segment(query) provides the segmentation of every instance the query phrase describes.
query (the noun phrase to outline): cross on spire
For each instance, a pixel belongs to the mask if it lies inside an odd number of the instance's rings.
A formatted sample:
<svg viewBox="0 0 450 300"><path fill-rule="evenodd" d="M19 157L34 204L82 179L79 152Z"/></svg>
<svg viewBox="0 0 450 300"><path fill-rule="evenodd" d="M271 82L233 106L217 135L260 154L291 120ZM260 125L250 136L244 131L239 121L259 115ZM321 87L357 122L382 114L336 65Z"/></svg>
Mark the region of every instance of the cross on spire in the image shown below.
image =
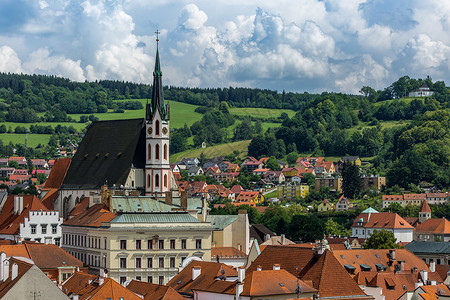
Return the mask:
<svg viewBox="0 0 450 300"><path fill-rule="evenodd" d="M158 29L155 33L156 33L157 37L156 40L158 45L159 41L159 35L160 33Z"/></svg>

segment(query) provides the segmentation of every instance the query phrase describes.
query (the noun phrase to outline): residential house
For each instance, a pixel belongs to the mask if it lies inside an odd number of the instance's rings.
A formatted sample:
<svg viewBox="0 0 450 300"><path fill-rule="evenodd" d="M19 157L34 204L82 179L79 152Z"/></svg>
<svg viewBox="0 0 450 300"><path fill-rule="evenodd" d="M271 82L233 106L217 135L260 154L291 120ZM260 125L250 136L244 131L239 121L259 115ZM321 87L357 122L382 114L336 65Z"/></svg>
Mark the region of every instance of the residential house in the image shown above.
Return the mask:
<svg viewBox="0 0 450 300"><path fill-rule="evenodd" d="M341 195L341 196L338 200L335 206L335 211L346 211L351 208L352 208L352 205L344 195Z"/></svg>
<svg viewBox="0 0 450 300"><path fill-rule="evenodd" d="M336 165L336 170L338 173L342 173L342 171L344 164L348 163L349 164L354 164L358 166L361 166L362 163L360 158L357 156L345 156L339 160Z"/></svg>
<svg viewBox="0 0 450 300"><path fill-rule="evenodd" d="M9 176L9 180L17 184L23 183L29 181L31 179L31 175L19 175L13 174Z"/></svg>
<svg viewBox="0 0 450 300"><path fill-rule="evenodd" d="M324 157L299 157L296 162L296 167L308 167L313 168L318 165L320 165L323 161Z"/></svg>
<svg viewBox="0 0 450 300"><path fill-rule="evenodd" d="M234 186L230 188L230 191L236 195L237 196L240 192L244 191L244 190L241 185L234 185Z"/></svg>
<svg viewBox="0 0 450 300"><path fill-rule="evenodd" d="M437 205L442 204L446 204L448 201L448 193L427 193L425 194L413 194L391 195L383 195L382 198L383 204L383 208L387 207L392 203L397 203L403 207L409 204L418 206L423 204L421 203L426 199L429 204L433 204Z"/></svg>
<svg viewBox="0 0 450 300"><path fill-rule="evenodd" d="M68 295L70 295L71 299L77 299L102 300L106 299L117 300L141 300L142 298L130 290L118 283L113 278L104 277L105 273L99 276L81 272L76 272L67 280L63 284L61 289Z"/></svg>
<svg viewBox="0 0 450 300"><path fill-rule="evenodd" d="M295 200L297 197L302 198L306 197L309 193L309 186L307 185L281 185L277 187L277 197L280 199L291 201Z"/></svg>
<svg viewBox="0 0 450 300"><path fill-rule="evenodd" d="M31 159L32 165L38 169L44 169L49 167L47 161L44 159Z"/></svg>
<svg viewBox="0 0 450 300"><path fill-rule="evenodd" d="M218 168L218 164L214 162L207 162L203 164L202 168L205 170L209 168Z"/></svg>
<svg viewBox="0 0 450 300"><path fill-rule="evenodd" d="M0 166L8 166L9 159L7 158L0 158Z"/></svg>
<svg viewBox="0 0 450 300"><path fill-rule="evenodd" d="M91 272L99 274L100 269L108 269L110 277L122 283L128 280L134 279L165 284L173 275L177 274L182 263L186 258L195 257L210 261L212 228L210 222L202 222L188 212L197 213L197 204L192 205L190 200L195 200L181 197L181 206L175 205L175 199L166 198L166 204L150 197L121 197L101 198L102 203L94 204L65 222L62 226L63 232L63 241L62 248L89 265Z"/></svg>
<svg viewBox="0 0 450 300"><path fill-rule="evenodd" d="M323 161L316 163L316 167L323 167L325 171L324 173L327 175L330 175L336 172L335 166L334 162L330 161Z"/></svg>
<svg viewBox="0 0 450 300"><path fill-rule="evenodd" d="M246 210L239 210L237 215L208 215L205 221L210 223L212 228L211 243L211 247L232 247L237 249L246 254L248 253L250 245L250 227L248 217Z"/></svg>
<svg viewBox="0 0 450 300"><path fill-rule="evenodd" d="M285 177L282 171L269 171L264 174L264 179L268 179L269 180L273 183L277 185L282 183L285 182Z"/></svg>
<svg viewBox="0 0 450 300"><path fill-rule="evenodd" d="M429 204L439 205L440 204L446 204L448 201L449 197L448 192L444 193L426 193L426 199Z"/></svg>
<svg viewBox="0 0 450 300"><path fill-rule="evenodd" d="M247 261L247 254L234 247L211 247L211 261L214 262L223 263L227 265L232 266L235 268L241 267L246 265Z"/></svg>
<svg viewBox="0 0 450 300"><path fill-rule="evenodd" d="M197 166L193 166L189 168L188 169L188 176L193 176L202 175L204 173L202 168Z"/></svg>
<svg viewBox="0 0 450 300"><path fill-rule="evenodd" d="M450 240L450 223L447 219L443 218L431 218L433 219L428 219L416 225L414 232L414 241L431 241L438 242L436 241L449 242Z"/></svg>
<svg viewBox="0 0 450 300"><path fill-rule="evenodd" d="M169 286L134 280L131 280L126 286L127 289L142 297L145 300L185 300L185 298Z"/></svg>
<svg viewBox="0 0 450 300"><path fill-rule="evenodd" d="M211 177L215 174L220 173L220 171L219 167L210 167L206 169L205 170L204 174L207 176Z"/></svg>
<svg viewBox="0 0 450 300"><path fill-rule="evenodd" d="M231 173L239 172L240 170L240 168L238 164L229 163L227 167L226 172Z"/></svg>
<svg viewBox="0 0 450 300"><path fill-rule="evenodd" d="M428 264L434 262L438 265L450 265L450 243L446 242L424 241L412 241L405 246L406 249L414 254L423 260Z"/></svg>
<svg viewBox="0 0 450 300"><path fill-rule="evenodd" d="M8 178L10 175L14 174L15 168L7 167L4 167L0 168L0 177Z"/></svg>
<svg viewBox="0 0 450 300"><path fill-rule="evenodd" d="M262 195L262 193L258 191L243 191L237 196L236 197L236 202L248 202L250 201L256 203L256 204L261 203L264 201L264 195Z"/></svg>
<svg viewBox="0 0 450 300"><path fill-rule="evenodd" d="M363 175L362 177L361 175L361 189L363 190L370 189L379 191L380 190L386 185L386 177L381 176L377 175L373 175L367 176Z"/></svg>
<svg viewBox="0 0 450 300"><path fill-rule="evenodd" d="M227 169L229 164L231 163L226 161L221 161L223 162L218 163L218 166L221 171L222 172L226 172Z"/></svg>
<svg viewBox="0 0 450 300"><path fill-rule="evenodd" d="M30 260L50 279L55 283L59 285L60 284L78 270L81 270L87 272L88 268L83 266L83 263L56 245L51 244L29 243L26 242L22 244L6 245L0 245L0 252L6 253L6 256L23 257Z"/></svg>
<svg viewBox="0 0 450 300"><path fill-rule="evenodd" d="M252 174L258 176L264 176L267 172L271 171L270 169L266 168L260 168L262 169L257 169L253 170Z"/></svg>
<svg viewBox="0 0 450 300"><path fill-rule="evenodd" d="M329 188L330 192L341 193L342 191L342 177L338 177L336 176L334 177L328 177L316 178L315 181L315 191L319 191L323 188Z"/></svg>
<svg viewBox="0 0 450 300"><path fill-rule="evenodd" d="M44 205L35 195L10 195L7 199L0 214L0 237L5 239L17 241L34 241L49 244L55 244L59 246L61 235L61 225L63 220L58 211L50 211Z"/></svg>
<svg viewBox="0 0 450 300"><path fill-rule="evenodd" d="M352 236L360 238L368 238L375 230L379 231L384 229L393 233L398 242L411 242L413 239L413 233L414 227L396 213L383 212L379 212L371 208L368 208L355 218L352 225Z"/></svg>
<svg viewBox="0 0 450 300"><path fill-rule="evenodd" d="M321 245L317 248L307 247L298 247L295 245L286 245L282 246L266 246L259 256L252 263L247 270L253 272L259 270L271 270L276 263L282 269L297 277L302 281L311 285L314 289L318 290L318 295L315 299L347 299L351 298L366 299L373 299L373 297L367 295L358 285L341 265L331 251L324 249Z"/></svg>
<svg viewBox="0 0 450 300"><path fill-rule="evenodd" d="M428 97L433 95L434 93L435 92L431 91L427 84L424 81L423 84L417 89L415 89L410 92L409 91L408 97Z"/></svg>
<svg viewBox="0 0 450 300"><path fill-rule="evenodd" d="M27 165L27 161L25 157L17 157L11 156L13 157L9 157L8 162L8 163L12 161L13 161L17 162L20 167L26 167Z"/></svg>
<svg viewBox="0 0 450 300"><path fill-rule="evenodd" d="M333 211L335 206L334 205L334 204L330 202L326 199L322 199L324 200L318 205L318 211L321 212L329 211Z"/></svg>
<svg viewBox="0 0 450 300"><path fill-rule="evenodd" d="M63 293L31 260L21 257L9 257L7 258L5 253L0 252L0 299L16 300L31 299L69 300L70 298Z"/></svg>
<svg viewBox="0 0 450 300"><path fill-rule="evenodd" d="M250 162L243 163L243 167L247 169L249 173L251 173L255 170L257 169L261 169L265 166L264 165L261 161L248 161Z"/></svg>
<svg viewBox="0 0 450 300"><path fill-rule="evenodd" d="M286 179L289 179L294 176L297 175L298 171L297 169L292 167L293 168L290 168L286 167L288 168L284 168L280 171L282 171Z"/></svg>
<svg viewBox="0 0 450 300"><path fill-rule="evenodd" d="M231 183L232 182L239 176L239 173L235 172L237 173L217 173L213 175L213 177L216 181L220 183L227 182Z"/></svg>
<svg viewBox="0 0 450 300"><path fill-rule="evenodd" d="M184 158L181 160L181 164L183 164L187 167L185 168L188 169L191 167L195 167L199 165L200 164L200 160L199 162L198 158Z"/></svg>
<svg viewBox="0 0 450 300"><path fill-rule="evenodd" d="M400 300L431 300L448 299L450 296L450 291L447 284L426 285L422 285L422 283L419 283L414 291L415 292L408 292L403 294L399 299Z"/></svg>

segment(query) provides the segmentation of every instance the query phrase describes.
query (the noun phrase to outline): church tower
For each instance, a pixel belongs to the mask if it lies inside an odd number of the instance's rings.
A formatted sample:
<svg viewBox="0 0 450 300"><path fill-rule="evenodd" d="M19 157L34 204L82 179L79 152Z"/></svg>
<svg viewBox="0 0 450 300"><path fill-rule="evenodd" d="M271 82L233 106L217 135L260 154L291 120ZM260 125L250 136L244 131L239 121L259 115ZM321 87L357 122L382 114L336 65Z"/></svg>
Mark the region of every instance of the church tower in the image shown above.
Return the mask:
<svg viewBox="0 0 450 300"><path fill-rule="evenodd" d="M169 104L164 104L162 81L162 74L160 66L159 54L158 35L157 38L157 47L154 72L153 73L153 85L151 103L146 105L146 154L145 177L145 195L158 196L163 197L166 192L170 191L171 185L169 158L169 136L170 130L169 126L170 114ZM157 30L157 35L160 34Z"/></svg>
<svg viewBox="0 0 450 300"><path fill-rule="evenodd" d="M422 203L421 207L419 211L419 223L422 223L427 220L431 218L431 210L425 198Z"/></svg>

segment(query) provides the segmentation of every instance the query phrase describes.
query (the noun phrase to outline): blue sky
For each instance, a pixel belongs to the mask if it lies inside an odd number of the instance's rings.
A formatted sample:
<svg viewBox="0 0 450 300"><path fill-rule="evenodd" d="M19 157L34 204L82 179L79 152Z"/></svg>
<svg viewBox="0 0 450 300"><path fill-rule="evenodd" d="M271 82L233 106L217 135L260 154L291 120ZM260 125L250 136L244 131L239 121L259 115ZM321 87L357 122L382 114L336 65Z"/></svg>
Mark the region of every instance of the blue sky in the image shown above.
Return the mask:
<svg viewBox="0 0 450 300"><path fill-rule="evenodd" d="M382 89L404 75L416 78L432 77L434 81L443 80L449 84L450 64L450 1L435 0L280 0L276 1L256 0L209 0L195 1L147 0L1 0L0 5L0 72L49 74L66 77L77 81L107 79L151 83L156 45L154 31L160 30L160 52L164 84L194 87L217 87L240 86L302 92L335 91L357 93L362 86L368 85L376 89Z"/></svg>

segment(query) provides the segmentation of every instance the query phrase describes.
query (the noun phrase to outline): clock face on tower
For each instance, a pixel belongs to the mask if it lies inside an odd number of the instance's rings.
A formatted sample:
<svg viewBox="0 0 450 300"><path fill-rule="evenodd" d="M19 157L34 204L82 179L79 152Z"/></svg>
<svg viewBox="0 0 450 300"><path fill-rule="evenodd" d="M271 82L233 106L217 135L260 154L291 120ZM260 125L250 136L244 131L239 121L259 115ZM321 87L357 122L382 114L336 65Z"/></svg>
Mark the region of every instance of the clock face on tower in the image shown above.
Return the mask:
<svg viewBox="0 0 450 300"><path fill-rule="evenodd" d="M168 130L167 131L167 127L163 127L162 132L164 133L162 134L167 134Z"/></svg>
<svg viewBox="0 0 450 300"><path fill-rule="evenodd" d="M152 129L150 126L147 131L150 136L152 133Z"/></svg>

